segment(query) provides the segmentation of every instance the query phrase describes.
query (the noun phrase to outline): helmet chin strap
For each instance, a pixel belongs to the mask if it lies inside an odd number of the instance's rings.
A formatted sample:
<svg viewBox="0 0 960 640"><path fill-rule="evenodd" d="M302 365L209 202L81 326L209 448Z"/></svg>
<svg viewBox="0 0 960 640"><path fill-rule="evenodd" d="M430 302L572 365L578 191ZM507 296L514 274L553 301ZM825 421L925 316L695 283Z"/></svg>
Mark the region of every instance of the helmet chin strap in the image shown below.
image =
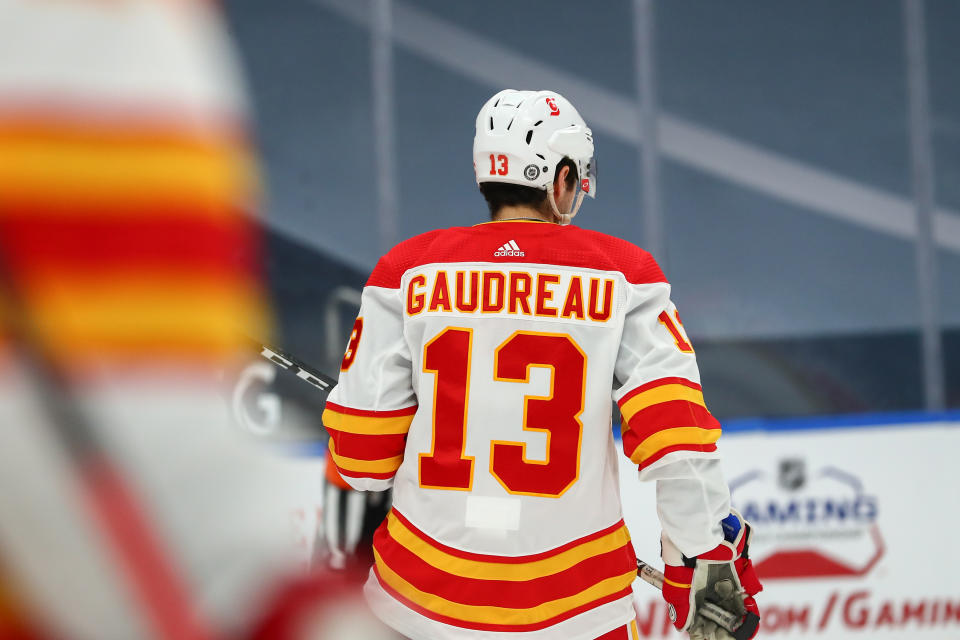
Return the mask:
<svg viewBox="0 0 960 640"><path fill-rule="evenodd" d="M573 203L569 212L565 213L561 213L555 200L553 193L553 189L547 188L548 198L554 213L561 221L561 225L568 225L576 215L582 203L585 193L580 189Z"/></svg>

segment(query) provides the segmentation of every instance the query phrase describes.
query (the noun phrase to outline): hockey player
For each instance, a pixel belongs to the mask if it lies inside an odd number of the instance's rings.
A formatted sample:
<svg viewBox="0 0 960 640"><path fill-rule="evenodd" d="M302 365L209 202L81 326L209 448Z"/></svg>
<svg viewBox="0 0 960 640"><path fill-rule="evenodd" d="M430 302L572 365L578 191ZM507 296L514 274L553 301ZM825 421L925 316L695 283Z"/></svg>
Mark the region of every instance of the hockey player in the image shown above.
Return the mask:
<svg viewBox="0 0 960 640"><path fill-rule="evenodd" d="M585 194L595 198L597 188L592 133L570 102L555 92L503 91L490 98L477 116L473 158L477 181L490 209L492 222L429 232L400 243L379 261L363 291L361 308L322 420L331 434L330 457L348 483L359 490L394 489L394 506L374 537L375 562L364 591L380 619L413 640L505 638L586 640L638 638L630 587L636 576L636 559L621 514L615 446L610 423L612 400L620 404L623 452L638 466L641 480L656 481L666 575L664 593L677 628L696 638L730 637L697 613L705 597L738 614L757 609L751 596L761 589L747 555L750 528L733 512L715 448L721 427L705 407L694 353L670 296L670 286L652 256L629 242L569 225Z"/></svg>

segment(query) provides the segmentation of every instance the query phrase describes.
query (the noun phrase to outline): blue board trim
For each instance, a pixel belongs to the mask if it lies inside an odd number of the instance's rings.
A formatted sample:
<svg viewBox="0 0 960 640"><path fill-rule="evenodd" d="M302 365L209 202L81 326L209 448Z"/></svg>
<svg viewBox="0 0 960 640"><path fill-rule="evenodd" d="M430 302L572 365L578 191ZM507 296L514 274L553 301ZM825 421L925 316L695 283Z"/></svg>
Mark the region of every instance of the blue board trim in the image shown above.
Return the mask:
<svg viewBox="0 0 960 640"><path fill-rule="evenodd" d="M815 416L788 418L739 418L722 421L724 433L736 433L757 431L778 432L843 429L873 427L888 427L925 424L941 422L960 422L960 409L940 412L913 411L903 412L885 412Z"/></svg>
<svg viewBox="0 0 960 640"><path fill-rule="evenodd" d="M327 439L301 442L297 443L288 443L278 444L273 447L273 450L281 454L293 457L314 458L325 458L327 449Z"/></svg>

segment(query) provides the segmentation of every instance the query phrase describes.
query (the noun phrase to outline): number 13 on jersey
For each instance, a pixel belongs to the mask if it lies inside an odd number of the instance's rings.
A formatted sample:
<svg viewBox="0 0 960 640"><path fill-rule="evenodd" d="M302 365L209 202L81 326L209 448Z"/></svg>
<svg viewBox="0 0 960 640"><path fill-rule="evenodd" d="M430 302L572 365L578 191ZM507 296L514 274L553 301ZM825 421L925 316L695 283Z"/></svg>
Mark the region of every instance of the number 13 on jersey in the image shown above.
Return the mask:
<svg viewBox="0 0 960 640"><path fill-rule="evenodd" d="M495 349L492 375L493 381L507 383L529 383L531 367L541 367L550 370L550 388L547 396L524 396L521 422L517 430L546 432L546 460L529 460L524 442L494 440L490 442L490 472L508 493L558 498L578 480L582 431L581 415L584 407L587 356L570 336L565 334L517 331ZM424 346L423 371L434 375L432 451L419 455L420 485L425 488L468 491L472 489L475 470L474 458L465 455L467 418L470 407L470 384L473 343L473 329L448 326Z"/></svg>

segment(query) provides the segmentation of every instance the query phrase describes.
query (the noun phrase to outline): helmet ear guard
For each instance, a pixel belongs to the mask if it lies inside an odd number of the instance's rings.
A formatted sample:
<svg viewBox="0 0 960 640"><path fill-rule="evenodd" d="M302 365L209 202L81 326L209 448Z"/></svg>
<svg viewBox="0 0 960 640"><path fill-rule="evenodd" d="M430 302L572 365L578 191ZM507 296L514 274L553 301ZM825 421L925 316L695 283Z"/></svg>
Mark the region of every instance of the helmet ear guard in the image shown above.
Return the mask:
<svg viewBox="0 0 960 640"><path fill-rule="evenodd" d="M551 136L547 143L549 147L557 153L574 161L577 167L581 190L594 199L596 192L596 181L594 167L594 145L591 130L584 125L573 125L564 129L558 129Z"/></svg>

